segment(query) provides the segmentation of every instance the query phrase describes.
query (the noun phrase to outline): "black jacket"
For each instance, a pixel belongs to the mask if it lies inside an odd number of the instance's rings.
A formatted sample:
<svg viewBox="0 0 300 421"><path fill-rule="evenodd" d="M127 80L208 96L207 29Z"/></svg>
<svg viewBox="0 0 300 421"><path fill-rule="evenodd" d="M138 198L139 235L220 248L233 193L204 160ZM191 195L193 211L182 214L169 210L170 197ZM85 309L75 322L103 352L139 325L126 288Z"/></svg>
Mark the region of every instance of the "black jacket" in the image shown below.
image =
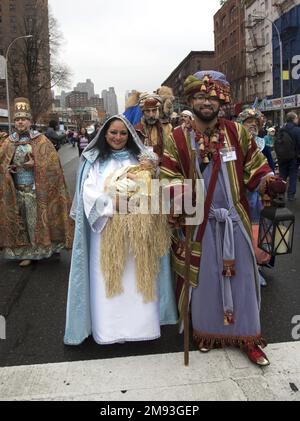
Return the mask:
<svg viewBox="0 0 300 421"><path fill-rule="evenodd" d="M300 127L295 124L291 122L292 123L287 123L284 127L289 133L294 140L295 141L297 154L299 157L300 153Z"/></svg>
<svg viewBox="0 0 300 421"><path fill-rule="evenodd" d="M65 135L64 134L60 135L58 135L56 131L51 127L48 127L45 133L45 136L52 142L56 149L57 150L59 150L61 146L61 142L65 137Z"/></svg>

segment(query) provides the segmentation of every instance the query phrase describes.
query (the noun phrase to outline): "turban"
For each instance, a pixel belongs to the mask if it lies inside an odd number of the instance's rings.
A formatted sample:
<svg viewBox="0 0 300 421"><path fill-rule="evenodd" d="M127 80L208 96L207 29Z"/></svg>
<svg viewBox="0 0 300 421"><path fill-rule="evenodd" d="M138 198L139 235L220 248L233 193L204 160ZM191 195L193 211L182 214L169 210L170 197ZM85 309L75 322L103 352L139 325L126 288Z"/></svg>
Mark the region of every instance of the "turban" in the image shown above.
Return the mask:
<svg viewBox="0 0 300 421"><path fill-rule="evenodd" d="M140 96L139 105L142 110L144 110L148 108L159 108L161 105L162 107L162 99L159 95L155 94L151 94L145 93Z"/></svg>
<svg viewBox="0 0 300 421"><path fill-rule="evenodd" d="M230 92L230 84L226 79L225 75L219 72L215 71L200 71L195 74L188 77L184 84L184 92L186 96L190 96L199 93L207 94L213 97L217 97L221 101L225 103L231 103Z"/></svg>
<svg viewBox="0 0 300 421"><path fill-rule="evenodd" d="M253 118L257 120L260 127L262 125L263 115L259 110L255 110L251 108L247 108L240 113L236 121L242 124L248 119Z"/></svg>

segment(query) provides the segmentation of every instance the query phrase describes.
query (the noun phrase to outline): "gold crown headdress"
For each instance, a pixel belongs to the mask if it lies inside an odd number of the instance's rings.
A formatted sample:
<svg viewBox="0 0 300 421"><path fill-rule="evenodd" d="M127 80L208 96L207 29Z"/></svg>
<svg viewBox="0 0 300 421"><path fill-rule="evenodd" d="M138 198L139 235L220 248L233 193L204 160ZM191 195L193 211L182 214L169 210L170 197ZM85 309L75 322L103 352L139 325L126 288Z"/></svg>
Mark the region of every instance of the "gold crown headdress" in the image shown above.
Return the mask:
<svg viewBox="0 0 300 421"><path fill-rule="evenodd" d="M32 118L31 109L29 101L27 98L19 97L21 98L16 98L14 102L14 120L18 119L19 118L25 118L29 120L33 119Z"/></svg>

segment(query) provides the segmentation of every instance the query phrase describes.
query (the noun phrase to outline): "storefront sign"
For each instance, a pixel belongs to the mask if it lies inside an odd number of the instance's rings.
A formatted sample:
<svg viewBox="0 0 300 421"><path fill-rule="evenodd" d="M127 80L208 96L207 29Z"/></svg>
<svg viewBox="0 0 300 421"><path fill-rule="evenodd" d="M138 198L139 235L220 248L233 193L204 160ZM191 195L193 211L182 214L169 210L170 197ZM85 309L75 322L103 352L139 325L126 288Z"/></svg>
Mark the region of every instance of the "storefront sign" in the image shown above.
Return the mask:
<svg viewBox="0 0 300 421"><path fill-rule="evenodd" d="M264 101L263 108L260 109L266 111L276 110L280 110L281 106L281 98L275 98L277 99L266 100ZM295 108L299 105L300 107L300 101L299 103L298 97L300 97L300 95L294 95L292 96L288 96L283 99L284 109L288 109Z"/></svg>

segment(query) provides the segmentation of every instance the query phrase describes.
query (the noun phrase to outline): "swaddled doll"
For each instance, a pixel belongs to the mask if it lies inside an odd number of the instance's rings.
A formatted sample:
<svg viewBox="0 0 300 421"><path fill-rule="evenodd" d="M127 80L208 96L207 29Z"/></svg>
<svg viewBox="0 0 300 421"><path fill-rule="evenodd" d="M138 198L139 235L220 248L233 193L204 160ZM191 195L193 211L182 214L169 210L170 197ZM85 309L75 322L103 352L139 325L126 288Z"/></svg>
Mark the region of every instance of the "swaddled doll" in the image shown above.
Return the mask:
<svg viewBox="0 0 300 421"><path fill-rule="evenodd" d="M107 179L105 189L108 194L113 197L116 195L124 195L130 198L135 195L151 196L151 187L152 181L156 174L159 161L158 155L151 151L148 150L141 153L138 158L139 160L139 164L127 166L115 172L112 176Z"/></svg>

